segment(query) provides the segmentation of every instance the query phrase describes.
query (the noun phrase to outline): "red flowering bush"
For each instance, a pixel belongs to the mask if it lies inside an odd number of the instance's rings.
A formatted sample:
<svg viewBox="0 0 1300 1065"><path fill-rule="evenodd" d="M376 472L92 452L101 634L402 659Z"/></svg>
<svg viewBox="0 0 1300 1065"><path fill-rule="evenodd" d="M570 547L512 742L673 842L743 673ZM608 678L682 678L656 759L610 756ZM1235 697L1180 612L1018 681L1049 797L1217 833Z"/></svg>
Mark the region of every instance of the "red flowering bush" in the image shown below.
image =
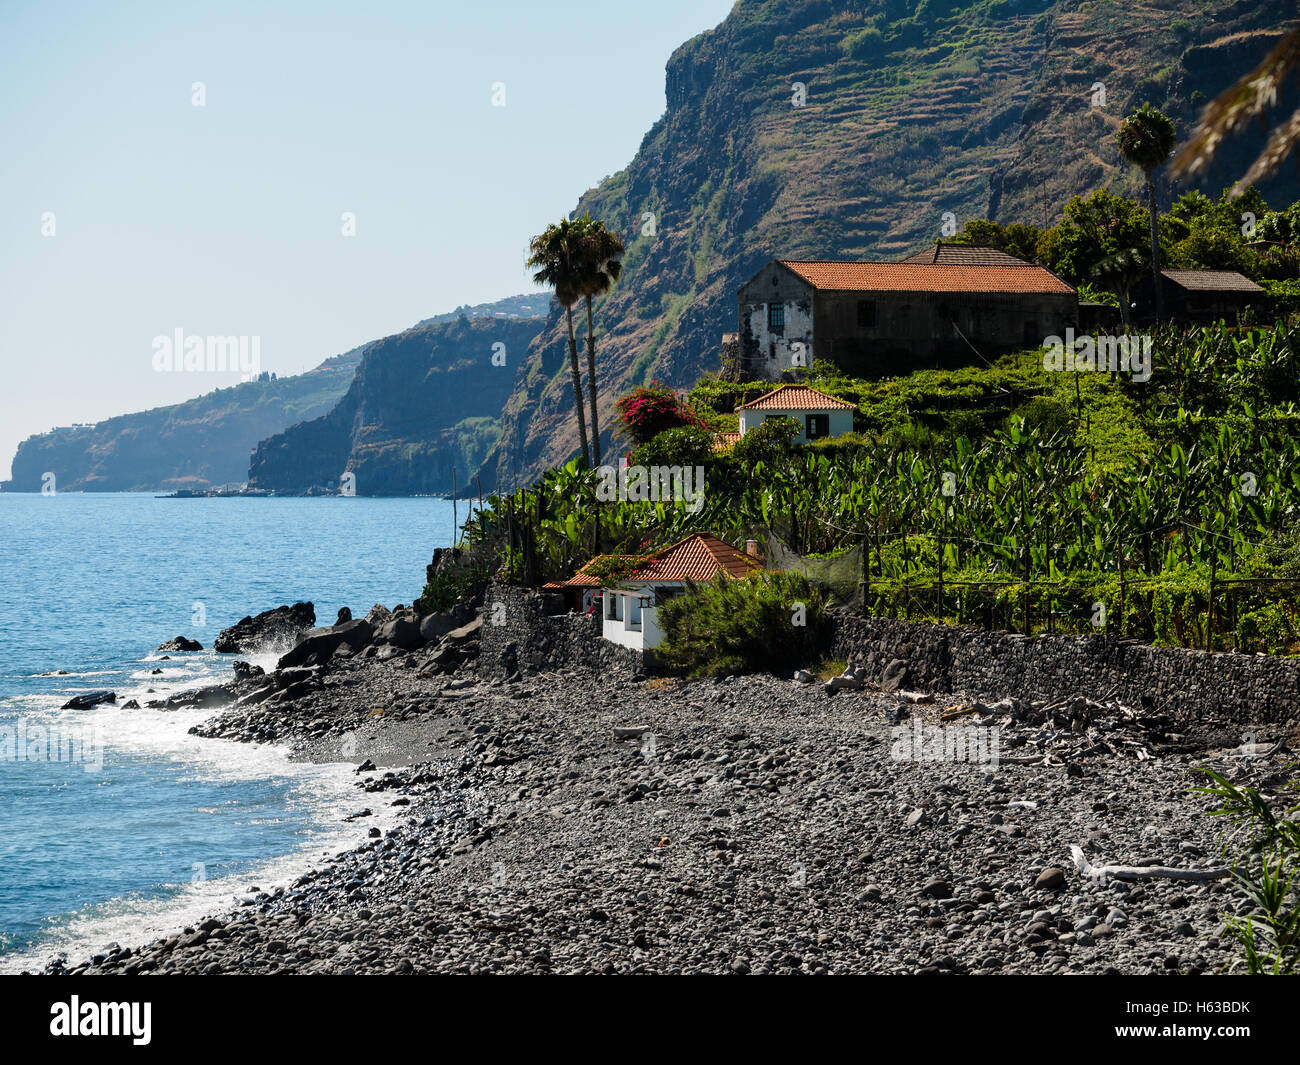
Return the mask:
<svg viewBox="0 0 1300 1065"><path fill-rule="evenodd" d="M622 426L623 435L635 445L644 444L666 430L687 426L706 428L705 422L680 400L675 391L652 381L649 387L639 387L618 399L615 406Z"/></svg>

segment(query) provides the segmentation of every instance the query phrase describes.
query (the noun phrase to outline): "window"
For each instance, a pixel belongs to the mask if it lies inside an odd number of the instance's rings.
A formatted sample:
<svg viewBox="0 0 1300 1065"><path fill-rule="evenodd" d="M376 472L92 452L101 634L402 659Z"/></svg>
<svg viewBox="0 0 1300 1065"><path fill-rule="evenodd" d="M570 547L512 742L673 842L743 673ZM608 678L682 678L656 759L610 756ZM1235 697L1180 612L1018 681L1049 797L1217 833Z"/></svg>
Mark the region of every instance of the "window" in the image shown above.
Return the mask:
<svg viewBox="0 0 1300 1065"><path fill-rule="evenodd" d="M627 627L628 629L639 630L641 627L642 606L640 598L632 595L629 599L629 605Z"/></svg>
<svg viewBox="0 0 1300 1065"><path fill-rule="evenodd" d="M621 621L623 617L623 613L622 604L623 596L616 593L607 593L605 597L606 603L606 609L605 616L606 620L615 621Z"/></svg>
<svg viewBox="0 0 1300 1065"><path fill-rule="evenodd" d="M859 300L857 303L857 323L859 327L872 328L876 327L876 302L872 300Z"/></svg>
<svg viewBox="0 0 1300 1065"><path fill-rule="evenodd" d="M829 435L829 414L807 414L805 420L806 439L811 440L822 438Z"/></svg>
<svg viewBox="0 0 1300 1065"><path fill-rule="evenodd" d="M784 327L784 303L768 303L768 328L774 330L782 330Z"/></svg>

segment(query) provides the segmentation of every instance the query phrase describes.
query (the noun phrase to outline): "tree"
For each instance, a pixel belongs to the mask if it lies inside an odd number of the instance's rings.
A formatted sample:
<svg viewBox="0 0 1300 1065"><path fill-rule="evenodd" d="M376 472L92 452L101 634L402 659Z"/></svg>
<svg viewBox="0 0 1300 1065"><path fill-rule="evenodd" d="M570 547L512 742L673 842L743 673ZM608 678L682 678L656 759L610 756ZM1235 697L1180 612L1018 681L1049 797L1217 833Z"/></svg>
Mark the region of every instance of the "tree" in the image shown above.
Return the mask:
<svg viewBox="0 0 1300 1065"><path fill-rule="evenodd" d="M1189 141L1174 160L1172 170L1174 177L1193 175L1214 157L1225 138L1257 116L1262 120L1265 109L1276 102L1278 89L1288 72L1300 65L1300 29L1295 29L1284 35L1261 64L1223 92L1207 106ZM1300 140L1300 108L1287 120L1274 127L1262 152L1231 190L1234 194L1271 176Z"/></svg>
<svg viewBox="0 0 1300 1065"><path fill-rule="evenodd" d="M574 225L579 233L574 264L577 271L577 291L585 299L587 323L587 370L590 405L593 466L600 466L601 460L596 363L596 347L593 317L593 302L595 298L604 295L621 274L621 262L619 258L624 253L624 244L618 236L607 229L603 221L592 219L586 215Z"/></svg>
<svg viewBox="0 0 1300 1065"><path fill-rule="evenodd" d="M583 464L588 462L588 442L575 330L572 311L573 304L580 298L581 275L576 267L581 228L566 218L557 223L549 225L543 233L531 238L527 266L534 269L533 281L553 288L556 297L564 307L567 320L571 371Z"/></svg>
<svg viewBox="0 0 1300 1065"><path fill-rule="evenodd" d="M1075 284L1089 280L1093 267L1110 255L1145 242L1148 227L1146 213L1135 202L1100 188L1086 197L1075 196L1066 205L1061 222L1044 233L1039 243L1039 259L1055 272Z"/></svg>
<svg viewBox="0 0 1300 1065"><path fill-rule="evenodd" d="M1146 179L1150 225L1153 283L1155 287L1155 306L1157 325L1162 316L1161 271L1159 250L1158 221L1154 176L1157 169L1167 161L1176 143L1177 133L1173 122L1167 116L1147 103L1123 121L1117 136L1118 149L1125 160L1141 169Z"/></svg>
<svg viewBox="0 0 1300 1065"><path fill-rule="evenodd" d="M1116 252L1097 263L1090 271L1090 276L1115 293L1119 300L1122 319L1126 331L1130 325L1130 292L1145 270L1145 263L1139 251L1135 247Z"/></svg>

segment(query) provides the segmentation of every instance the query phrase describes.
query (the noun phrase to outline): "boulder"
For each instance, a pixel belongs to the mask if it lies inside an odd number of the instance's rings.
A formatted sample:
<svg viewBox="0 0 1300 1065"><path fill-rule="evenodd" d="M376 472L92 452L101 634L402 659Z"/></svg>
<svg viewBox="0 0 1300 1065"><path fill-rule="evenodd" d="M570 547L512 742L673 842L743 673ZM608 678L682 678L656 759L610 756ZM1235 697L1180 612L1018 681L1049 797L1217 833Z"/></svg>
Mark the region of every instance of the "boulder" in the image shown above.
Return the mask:
<svg viewBox="0 0 1300 1065"><path fill-rule="evenodd" d="M231 690L222 684L180 693L170 697L162 704L164 709L195 708L205 709L212 707L223 706L233 701L234 696Z"/></svg>
<svg viewBox="0 0 1300 1065"><path fill-rule="evenodd" d="M478 616L473 620L453 630L446 634L445 640L454 644L464 643L478 635L482 627L482 617Z"/></svg>
<svg viewBox="0 0 1300 1065"><path fill-rule="evenodd" d="M370 643L375 630L368 621L361 619L328 628L312 630L277 662L277 670L298 666L323 664L329 660L339 646L346 644L355 652Z"/></svg>
<svg viewBox="0 0 1300 1065"><path fill-rule="evenodd" d="M422 634L421 624L407 616L394 616L392 619L380 626L375 634L375 641L410 651L421 647L426 641Z"/></svg>
<svg viewBox="0 0 1300 1065"><path fill-rule="evenodd" d="M155 651L160 652L190 652L203 650L202 644L198 641L182 636L178 636L161 644Z"/></svg>
<svg viewBox="0 0 1300 1065"><path fill-rule="evenodd" d="M429 614L420 621L420 634L426 642L432 642L447 634L463 623L450 612Z"/></svg>
<svg viewBox="0 0 1300 1065"><path fill-rule="evenodd" d="M893 659L887 664L882 673L879 686L883 692L894 692L900 690L907 681L909 672L907 663L898 659Z"/></svg>
<svg viewBox="0 0 1300 1065"><path fill-rule="evenodd" d="M290 606L284 605L261 613L255 617L247 616L218 635L214 648L219 653L247 653L278 646L292 646L316 623L314 605L310 602L300 602Z"/></svg>
<svg viewBox="0 0 1300 1065"><path fill-rule="evenodd" d="M103 703L115 703L117 697L115 692L109 691L94 691L75 696L63 705L62 709L87 709Z"/></svg>
<svg viewBox="0 0 1300 1065"><path fill-rule="evenodd" d="M260 666L255 665L243 660L236 660L233 664L233 672L236 680L245 680L265 675L265 670Z"/></svg>
<svg viewBox="0 0 1300 1065"><path fill-rule="evenodd" d="M386 607L381 604L374 604L370 609L364 620L376 627L386 622L391 619L392 613Z"/></svg>
<svg viewBox="0 0 1300 1065"><path fill-rule="evenodd" d="M353 617L350 608L345 606L339 609L335 624L337 626L352 621Z"/></svg>

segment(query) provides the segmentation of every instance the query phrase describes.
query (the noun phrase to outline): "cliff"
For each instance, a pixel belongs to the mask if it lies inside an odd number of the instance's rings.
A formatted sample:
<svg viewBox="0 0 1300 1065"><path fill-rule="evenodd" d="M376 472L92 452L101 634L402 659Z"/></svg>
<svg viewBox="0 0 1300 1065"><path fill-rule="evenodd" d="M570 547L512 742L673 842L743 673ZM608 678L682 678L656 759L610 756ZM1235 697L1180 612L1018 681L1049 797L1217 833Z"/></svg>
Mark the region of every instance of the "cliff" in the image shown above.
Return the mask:
<svg viewBox="0 0 1300 1065"><path fill-rule="evenodd" d="M597 309L605 453L615 397L654 378L680 388L717 365L720 334L736 330L736 289L771 257L897 258L941 236L946 214L957 229L972 218L1054 224L1070 197L1104 186L1135 195L1142 178L1119 157L1114 138L1122 116L1149 99L1188 132L1201 106L1264 56L1282 24L1296 19L1294 0L1175 0L1136 4L1010 0L870 0L849 4L817 0L741 0L722 24L679 47L666 64L666 109L627 168L583 195L575 210L605 219L629 245L622 280ZM498 470L534 475L574 454L577 444L560 320L534 342L520 390L511 397L494 460ZM1227 168L1252 157L1264 134L1253 129L1198 186L1215 195L1238 175ZM1278 206L1300 198L1295 168L1260 190Z"/></svg>
<svg viewBox="0 0 1300 1065"><path fill-rule="evenodd" d="M453 466L462 489L468 488L500 436L500 413L513 390L520 359L546 322L543 318L463 318L415 328L370 344L343 399L325 415L291 427L259 443L249 468L249 486L287 494L336 489L344 473L352 473L352 489L359 495L445 494L451 491ZM489 470L485 491L496 483Z"/></svg>

